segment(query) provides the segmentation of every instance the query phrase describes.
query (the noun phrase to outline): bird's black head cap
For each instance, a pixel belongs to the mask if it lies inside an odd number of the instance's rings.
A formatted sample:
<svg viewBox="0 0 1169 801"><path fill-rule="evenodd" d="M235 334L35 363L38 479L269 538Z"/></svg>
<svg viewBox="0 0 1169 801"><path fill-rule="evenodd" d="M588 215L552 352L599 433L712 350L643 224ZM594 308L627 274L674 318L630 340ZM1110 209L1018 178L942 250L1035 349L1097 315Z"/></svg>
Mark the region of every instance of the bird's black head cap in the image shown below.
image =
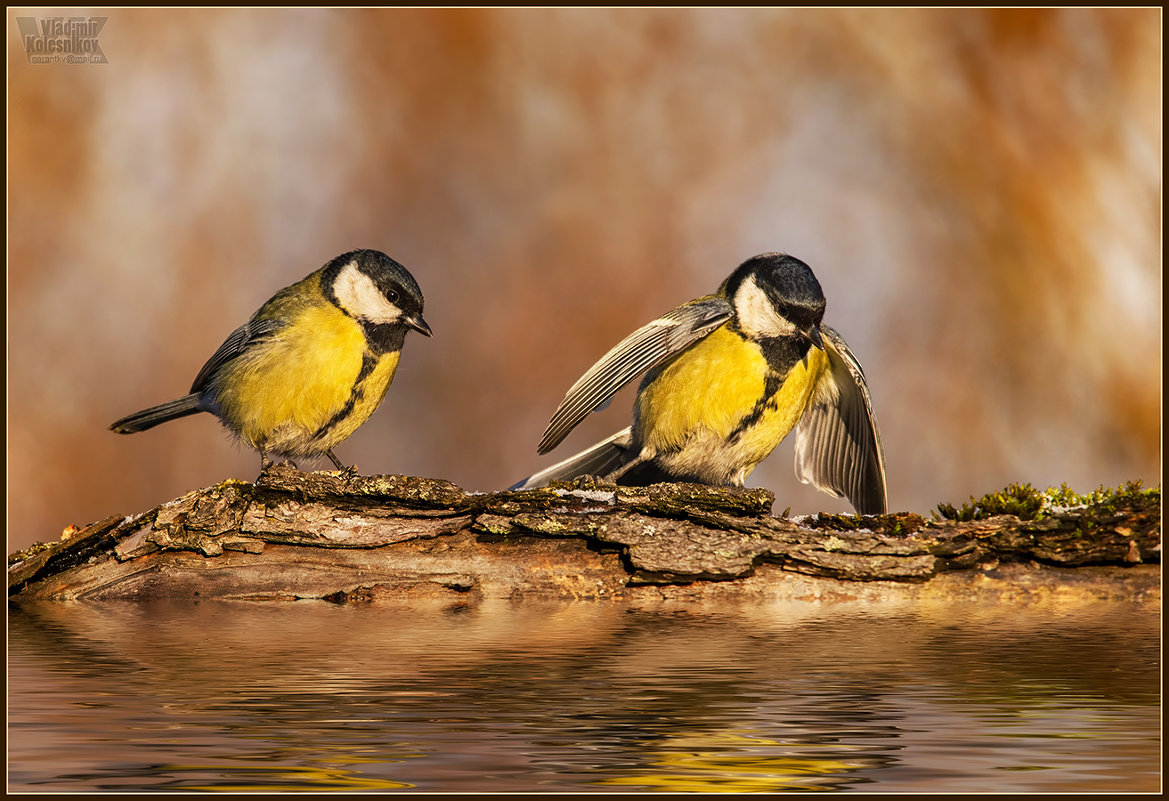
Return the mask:
<svg viewBox="0 0 1169 801"><path fill-rule="evenodd" d="M382 252L363 248L342 254L326 264L321 273L321 285L326 297L345 313L356 318L362 325L371 344L376 350L389 351L400 349L407 328L431 336L431 331L422 316L424 301L420 287L406 268Z"/></svg>
<svg viewBox="0 0 1169 801"><path fill-rule="evenodd" d="M381 251L370 249L358 249L338 256L329 263L326 272L339 272L346 264L356 261L359 270L370 278L387 298L405 312L411 314L419 314L423 311L424 299L420 288L411 273L402 265Z"/></svg>
<svg viewBox="0 0 1169 801"><path fill-rule="evenodd" d="M822 288L809 266L795 257L781 253L766 253L751 258L740 265L724 283L720 293L732 300L744 281L753 277L757 286L765 293L776 310L802 330L818 326L823 317L826 303Z"/></svg>

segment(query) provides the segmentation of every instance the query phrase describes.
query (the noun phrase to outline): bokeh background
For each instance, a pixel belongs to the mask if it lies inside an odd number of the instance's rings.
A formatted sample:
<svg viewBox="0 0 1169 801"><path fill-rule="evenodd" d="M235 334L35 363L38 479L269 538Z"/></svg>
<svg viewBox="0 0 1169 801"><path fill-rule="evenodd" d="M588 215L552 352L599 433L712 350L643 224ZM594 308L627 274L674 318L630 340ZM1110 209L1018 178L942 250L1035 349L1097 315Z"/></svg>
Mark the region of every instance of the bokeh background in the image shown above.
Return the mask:
<svg viewBox="0 0 1169 801"><path fill-rule="evenodd" d="M1161 483L1162 177L1161 9L949 10L112 10L100 38L108 65L28 64L14 18L52 12L8 10L8 550L114 513L133 513L226 478L255 479L259 460L204 414L125 438L106 430L114 418L184 393L206 357L271 294L352 247L380 248L406 265L422 285L435 338L411 337L386 403L337 453L362 471L444 477L472 490L500 489L628 424L631 389L585 423L553 454L538 458L534 448L554 407L578 375L627 332L680 302L711 291L740 261L763 251L786 250L811 264L828 296L827 322L841 331L865 366L885 443L892 508L922 512L1021 481L1087 490L1132 479ZM789 441L751 476L794 513L848 510L846 504L795 482Z"/></svg>

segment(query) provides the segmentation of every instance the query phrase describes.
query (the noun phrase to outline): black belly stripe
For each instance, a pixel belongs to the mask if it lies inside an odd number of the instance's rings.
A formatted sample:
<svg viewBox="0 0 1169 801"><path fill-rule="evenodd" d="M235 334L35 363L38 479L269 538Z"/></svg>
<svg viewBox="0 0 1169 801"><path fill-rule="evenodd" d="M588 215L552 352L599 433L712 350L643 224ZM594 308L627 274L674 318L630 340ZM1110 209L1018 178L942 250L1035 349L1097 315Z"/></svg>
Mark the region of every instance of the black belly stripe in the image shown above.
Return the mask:
<svg viewBox="0 0 1169 801"><path fill-rule="evenodd" d="M378 361L377 357L368 351L363 354L362 364L345 405L324 424L312 434L312 439L318 439L324 436L341 422L351 415L357 402L364 397L364 389L362 385L364 381L372 372Z"/></svg>
<svg viewBox="0 0 1169 801"><path fill-rule="evenodd" d="M776 405L775 397L783 383L784 377L776 372L768 371L762 396L757 400L751 411L741 418L728 437L727 443L733 445L752 427L758 423L767 409Z"/></svg>
<svg viewBox="0 0 1169 801"><path fill-rule="evenodd" d="M777 405L775 397L794 366L805 357L812 343L799 336L783 337L749 340L760 349L769 367L765 380L764 392L749 412L741 418L728 437L727 443L731 445L736 444L748 430L758 423L769 408L774 409ZM747 339L742 333L736 331L742 338Z"/></svg>

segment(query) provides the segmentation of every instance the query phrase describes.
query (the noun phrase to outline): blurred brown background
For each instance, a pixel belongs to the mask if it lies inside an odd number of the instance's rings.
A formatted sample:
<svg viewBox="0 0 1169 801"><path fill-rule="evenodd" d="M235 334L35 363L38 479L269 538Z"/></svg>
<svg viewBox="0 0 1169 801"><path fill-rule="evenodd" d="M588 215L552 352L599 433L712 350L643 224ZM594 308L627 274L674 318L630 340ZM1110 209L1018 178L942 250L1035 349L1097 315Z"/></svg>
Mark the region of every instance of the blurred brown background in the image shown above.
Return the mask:
<svg viewBox="0 0 1169 801"><path fill-rule="evenodd" d="M628 390L545 458L534 447L554 407L577 376L624 334L680 302L710 291L741 261L762 251L786 250L811 264L828 296L827 321L843 333L865 366L886 446L891 507L922 512L1019 481L1087 490L1136 478L1161 483L1161 10L111 10L100 40L108 65L28 64L14 17L38 15L9 9L8 492L9 551L58 536L63 526L141 510L229 477L254 480L259 461L204 414L126 438L106 430L116 417L180 395L221 340L273 293L351 247L380 248L406 265L422 285L435 338L411 337L386 404L337 453L362 471L444 477L475 491L501 488L629 424ZM849 508L795 482L789 441L751 476L796 513Z"/></svg>

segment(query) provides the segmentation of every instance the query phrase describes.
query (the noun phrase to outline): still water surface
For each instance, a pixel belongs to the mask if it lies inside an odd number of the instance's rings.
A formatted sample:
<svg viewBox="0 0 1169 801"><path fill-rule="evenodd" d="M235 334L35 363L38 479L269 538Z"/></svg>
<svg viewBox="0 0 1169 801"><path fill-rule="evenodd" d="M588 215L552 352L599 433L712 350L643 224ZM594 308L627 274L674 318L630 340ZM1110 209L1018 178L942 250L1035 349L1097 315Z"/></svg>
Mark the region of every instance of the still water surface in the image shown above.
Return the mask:
<svg viewBox="0 0 1169 801"><path fill-rule="evenodd" d="M1026 606L972 602L624 606L614 602L504 602L350 606L305 601L289 603L52 603L9 611L9 791L266 791L299 790L469 792L587 792L848 790L872 792L1108 792L1160 790L1160 606L1111 602Z"/></svg>

